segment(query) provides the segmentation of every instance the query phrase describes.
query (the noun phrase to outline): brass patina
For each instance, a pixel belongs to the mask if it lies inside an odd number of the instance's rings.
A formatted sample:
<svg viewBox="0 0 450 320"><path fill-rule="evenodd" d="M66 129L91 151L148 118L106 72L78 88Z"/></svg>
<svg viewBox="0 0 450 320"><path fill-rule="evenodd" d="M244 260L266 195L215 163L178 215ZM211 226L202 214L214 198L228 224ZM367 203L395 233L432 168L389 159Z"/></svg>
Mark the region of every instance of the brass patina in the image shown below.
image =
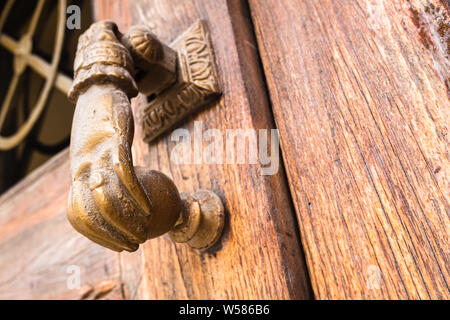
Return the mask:
<svg viewBox="0 0 450 320"><path fill-rule="evenodd" d="M134 128L133 116L130 105L130 99L138 94L138 89L155 95L169 91L185 79L178 76L183 67L176 51L163 44L145 27L134 27L123 36L112 21L101 21L94 24L80 37L74 66L75 72L74 82L68 94L70 100L77 103L73 121L70 151L72 181L68 204L68 219L75 229L96 243L116 251L136 251L140 243L168 232L175 242L185 242L196 249L204 249L213 245L221 235L224 219L224 210L220 198L212 192L203 190L190 194L180 194L172 181L160 172L141 167L134 167L131 152Z"/></svg>
<svg viewBox="0 0 450 320"><path fill-rule="evenodd" d="M147 106L138 110L137 118L141 125L143 140L147 142L151 142L161 134L171 128L187 116L196 111L203 106L213 101L219 97L221 92L219 80L215 66L213 53L207 27L205 23L201 21L197 21L183 34L174 41L171 46L177 53L178 60L177 77L177 81L150 101Z"/></svg>

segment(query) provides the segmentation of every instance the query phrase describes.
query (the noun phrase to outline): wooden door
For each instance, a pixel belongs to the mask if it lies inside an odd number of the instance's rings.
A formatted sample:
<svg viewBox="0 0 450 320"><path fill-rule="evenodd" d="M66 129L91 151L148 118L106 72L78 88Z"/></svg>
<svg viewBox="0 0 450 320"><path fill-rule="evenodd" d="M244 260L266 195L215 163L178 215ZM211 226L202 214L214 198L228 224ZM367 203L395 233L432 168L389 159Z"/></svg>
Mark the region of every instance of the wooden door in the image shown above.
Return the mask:
<svg viewBox="0 0 450 320"><path fill-rule="evenodd" d="M67 193L70 184L68 151L64 151L0 197L0 298L140 299L449 299L449 253L448 234L449 218L449 89L448 40L449 8L445 1L317 0L258 1L222 0L123 0L119 1L97 0L93 2L96 20L111 19L124 31L133 24L147 24L167 44L199 18L207 20L224 95L219 100L184 121L180 126L194 132L194 121L202 121L203 129L215 128L224 133L229 129L278 129L281 149L279 170L274 175L261 175L262 164L173 164L169 158L174 145L168 134L151 144L144 143L138 129L135 134L133 154L135 164L161 171L173 179L180 191L213 190L221 197L227 211L224 233L219 243L205 252L196 251L162 237L148 241L133 253L116 253L95 244L73 231L66 218ZM80 288L70 289L70 278L78 269L81 281ZM135 111L142 105L143 100L136 99L131 103Z"/></svg>
<svg viewBox="0 0 450 320"><path fill-rule="evenodd" d="M312 296L292 205L283 168L273 175L261 175L261 164L191 165L173 165L168 158L174 145L167 135L150 145L144 143L140 135L140 130L136 130L133 151L135 164L162 171L173 179L180 191L191 192L200 189L214 190L223 200L227 215L224 233L219 244L205 252L199 252L173 242L165 237L146 242L137 252L118 254L94 244L73 231L65 216L68 190L70 182L68 174L68 153L64 152L0 198L0 298L81 298L167 299L306 299ZM206 20L209 27L223 92L221 99L201 112L187 119L181 126L192 132L194 121L202 121L204 129L215 128L223 132L230 128L259 129L275 128L258 59L258 53L247 6L241 1L204 0L186 1L140 1L94 1L96 18L114 20L122 31L135 24L147 24L164 42L169 43L198 19ZM68 289L67 284L73 268L79 267L82 287L76 290ZM133 101L133 109L139 108L139 99Z"/></svg>

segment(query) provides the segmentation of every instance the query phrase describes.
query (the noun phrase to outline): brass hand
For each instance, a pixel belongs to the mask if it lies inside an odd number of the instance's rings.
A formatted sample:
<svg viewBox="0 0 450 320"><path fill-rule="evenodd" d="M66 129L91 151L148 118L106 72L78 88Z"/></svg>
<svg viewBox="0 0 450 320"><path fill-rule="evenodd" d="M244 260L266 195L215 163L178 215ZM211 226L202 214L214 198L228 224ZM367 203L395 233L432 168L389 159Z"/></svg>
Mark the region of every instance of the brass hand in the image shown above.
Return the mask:
<svg viewBox="0 0 450 320"><path fill-rule="evenodd" d="M178 242L186 242L195 248L203 249L211 246L219 239L222 230L224 215L221 200L211 191L200 191L190 195L184 194L180 197L177 188L169 178L160 172L140 167L134 167L131 152L134 129L133 115L130 106L130 99L138 93L137 86L133 77L136 73L135 64L137 60L138 72L156 70L161 82L154 80L144 88L149 92L158 92L175 81L176 57L169 48L162 44L143 27L136 27L123 37L113 22L103 21L94 24L80 37L75 62L75 79L68 98L77 103L73 121L70 152L72 185L69 197L68 212L69 221L75 229L96 243L116 251L136 251L140 243L170 231L171 238ZM149 47L143 47L141 41L132 41L139 37L149 40L144 43Z"/></svg>

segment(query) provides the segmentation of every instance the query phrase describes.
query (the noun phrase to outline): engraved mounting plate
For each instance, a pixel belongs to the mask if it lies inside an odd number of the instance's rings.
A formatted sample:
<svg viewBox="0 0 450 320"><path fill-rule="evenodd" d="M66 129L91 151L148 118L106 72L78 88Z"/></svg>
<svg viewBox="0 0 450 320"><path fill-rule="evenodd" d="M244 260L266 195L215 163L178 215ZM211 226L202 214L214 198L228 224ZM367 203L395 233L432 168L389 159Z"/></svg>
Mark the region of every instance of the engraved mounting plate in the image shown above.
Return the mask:
<svg viewBox="0 0 450 320"><path fill-rule="evenodd" d="M138 111L137 118L141 126L143 133L143 140L148 143L192 113L200 109L200 107L212 102L219 97L221 93L220 84L215 65L213 53L208 29L205 22L198 20L183 34L174 41L170 46L176 51L178 56L177 75L177 82L173 85L154 97L146 106L142 106Z"/></svg>

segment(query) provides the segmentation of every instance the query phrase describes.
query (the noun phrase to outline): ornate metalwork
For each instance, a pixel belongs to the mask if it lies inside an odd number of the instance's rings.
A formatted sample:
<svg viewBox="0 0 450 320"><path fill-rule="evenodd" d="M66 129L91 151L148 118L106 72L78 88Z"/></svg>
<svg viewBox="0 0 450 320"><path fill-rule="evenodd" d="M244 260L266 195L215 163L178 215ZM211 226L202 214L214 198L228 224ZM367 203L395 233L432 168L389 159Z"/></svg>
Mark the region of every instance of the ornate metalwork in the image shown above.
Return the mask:
<svg viewBox="0 0 450 320"><path fill-rule="evenodd" d="M166 45L162 43L144 26L132 26L121 40L130 52L138 70L136 76L140 92L148 96L158 94L176 81L177 56L175 51Z"/></svg>
<svg viewBox="0 0 450 320"><path fill-rule="evenodd" d="M177 83L156 97L147 106L140 109L138 116L143 132L143 138L145 142L150 142L186 117L206 104L215 100L221 94L219 80L215 66L214 58L208 31L206 24L202 21L198 21L186 31L186 32L173 42L171 46L178 54L178 78Z"/></svg>
<svg viewBox="0 0 450 320"><path fill-rule="evenodd" d="M133 76L144 70L135 67L137 52L148 64L145 71L149 72L164 65L166 76L170 76L170 54L155 54L155 50L161 50L162 45L155 37L148 41L130 42L129 34L122 36L112 21L102 21L94 24L80 37L75 62L75 79L68 95L76 104L72 130L70 151L72 183L68 202L68 218L73 227L94 242L116 251L135 251L141 243L170 231L173 240L180 242L185 242L195 248L202 249L210 247L219 239L223 226L224 215L222 203L218 197L210 191L200 191L193 194L180 196L176 187L170 179L162 173L145 168L133 166L131 147L133 139L134 123L129 99L138 94L137 85ZM132 32L142 32L141 38L146 38L149 31L139 27ZM168 87L167 77L163 77L162 82ZM138 47L143 43L148 47ZM156 82L156 88L162 88ZM192 45L188 41L185 46ZM191 71L197 70L191 66ZM142 60L138 64L142 67Z"/></svg>
<svg viewBox="0 0 450 320"><path fill-rule="evenodd" d="M40 116L44 108L53 85L66 94L71 84L72 80L66 76L58 73L58 66L61 54L64 36L66 17L66 0L59 0L58 7L58 20L56 28L55 43L51 65L38 56L32 54L32 38L36 28L45 0L39 0L36 7L27 31L18 42L9 36L1 32L15 0L8 0L0 16L0 45L13 53L14 57L14 63L13 68L14 74L9 86L7 93L0 110L0 131L2 127L12 103L12 99L20 77L28 66L46 79L45 83L35 107L29 117L16 133L11 136L7 137L0 136L0 150L8 150L13 148L20 144L29 133Z"/></svg>

